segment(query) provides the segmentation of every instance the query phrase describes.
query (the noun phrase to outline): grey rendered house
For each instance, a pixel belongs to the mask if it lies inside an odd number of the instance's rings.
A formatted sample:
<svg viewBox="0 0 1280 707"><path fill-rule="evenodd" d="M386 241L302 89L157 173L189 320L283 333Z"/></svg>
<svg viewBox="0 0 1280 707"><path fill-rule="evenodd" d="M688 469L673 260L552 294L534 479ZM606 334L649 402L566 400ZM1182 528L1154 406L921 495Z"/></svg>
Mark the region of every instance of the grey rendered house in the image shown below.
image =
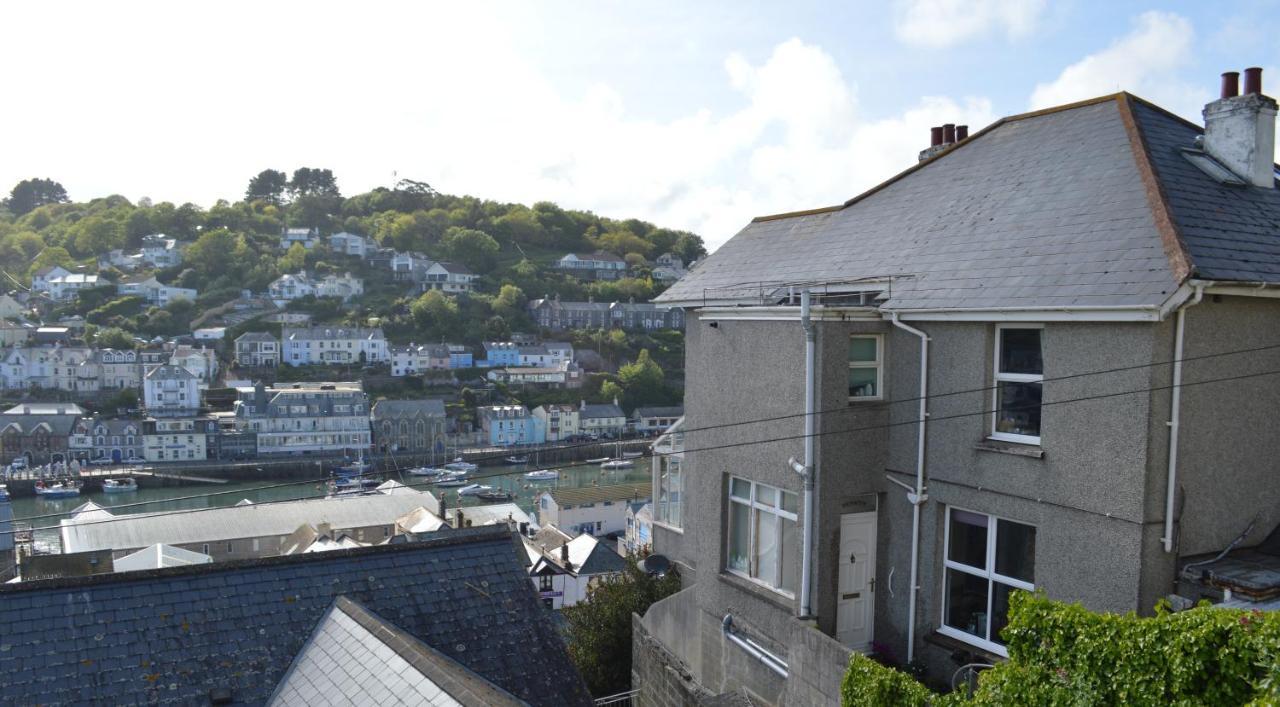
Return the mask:
<svg viewBox="0 0 1280 707"><path fill-rule="evenodd" d="M1157 600L1177 592L1190 599L1220 596L1223 577L1190 590L1176 581L1186 565L1218 555L1254 523L1236 552L1250 551L1280 524L1276 413L1280 404L1280 285L1280 198L1273 164L1275 101L1260 94L1256 74L1242 94L1208 104L1206 130L1127 93L1003 119L957 142L944 130L918 164L843 205L757 219L659 298L688 309L682 473L655 478L654 550L677 562L687 587L638 618L633 671L644 705L737 693L775 704L834 704L849 651L874 651L900 664L914 660L935 680L946 682L961 662L999 660L1005 652L999 637L1010 591L1033 588L1098 611L1149 613Z"/></svg>

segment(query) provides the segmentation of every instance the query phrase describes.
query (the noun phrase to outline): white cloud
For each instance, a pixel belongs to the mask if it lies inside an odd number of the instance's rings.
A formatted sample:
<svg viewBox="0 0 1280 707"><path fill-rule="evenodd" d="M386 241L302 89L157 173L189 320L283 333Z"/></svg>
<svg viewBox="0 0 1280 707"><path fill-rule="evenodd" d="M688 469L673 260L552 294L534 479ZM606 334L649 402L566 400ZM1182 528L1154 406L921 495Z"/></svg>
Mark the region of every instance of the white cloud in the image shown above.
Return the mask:
<svg viewBox="0 0 1280 707"><path fill-rule="evenodd" d="M982 37L994 32L1002 32L1011 39L1023 37L1031 33L1037 26L1046 5L1045 0L898 0L895 9L895 33L900 40L909 44L938 48L948 47L966 40Z"/></svg>
<svg viewBox="0 0 1280 707"><path fill-rule="evenodd" d="M201 15L198 34L148 24L157 12L186 13L185 5L122 10L88 3L54 37L20 33L0 48L0 64L21 65L23 56L44 56L41 73L19 72L10 77L10 94L25 96L30 109L6 113L6 134L24 136L0 146L0 186L33 175L60 179L77 200L111 194L204 204L241 195L249 176L264 168L330 167L347 194L393 183L392 173L429 182L444 191L523 203L546 200L611 216L644 218L660 225L697 231L714 248L757 215L837 203L913 164L931 125L955 121L979 128L993 119L990 103L980 99L924 98L903 113L871 117L860 115L856 88L824 49L795 39L780 43L758 64L737 53L724 59L724 81L737 98L737 107L713 111L690 106L671 120L644 120L611 85L595 85L571 93L522 53L512 35L524 25L482 5L451 5L446 14L397 15L383 6L365 15L337 5L261 6L255 23L243 23L236 12ZM0 24L32 25L49 18L0 5ZM307 42L281 43L280 26ZM74 90L49 83L48 76L66 76ZM132 36L99 31L109 25Z"/></svg>
<svg viewBox="0 0 1280 707"><path fill-rule="evenodd" d="M1037 85L1031 97L1031 108L1037 109L1076 101L1125 90L1136 93L1183 113L1190 109L1195 115L1203 91L1183 84L1176 79L1174 72L1192 59L1194 30L1190 22L1177 14L1150 10L1137 17L1134 29L1109 47L1068 66L1053 82Z"/></svg>

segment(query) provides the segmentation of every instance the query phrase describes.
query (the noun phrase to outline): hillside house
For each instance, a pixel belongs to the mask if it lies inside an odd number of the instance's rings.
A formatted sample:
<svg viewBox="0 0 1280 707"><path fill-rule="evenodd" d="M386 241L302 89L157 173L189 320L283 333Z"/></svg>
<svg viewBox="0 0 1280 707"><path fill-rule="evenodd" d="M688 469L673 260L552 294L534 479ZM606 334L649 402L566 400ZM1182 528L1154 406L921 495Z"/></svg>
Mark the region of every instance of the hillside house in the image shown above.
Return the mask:
<svg viewBox="0 0 1280 707"><path fill-rule="evenodd" d="M389 360L386 340L381 328L344 327L336 326L315 326L298 328L285 327L282 334L283 360L287 365L296 366L315 364L328 365L338 364L343 365L380 363Z"/></svg>
<svg viewBox="0 0 1280 707"><path fill-rule="evenodd" d="M318 228L288 227L282 229L279 242L281 250L287 251L294 244L301 244L305 249L310 250L319 242L320 236Z"/></svg>
<svg viewBox="0 0 1280 707"><path fill-rule="evenodd" d="M611 253L597 251L589 254L570 253L563 256L556 263L555 268L578 278L592 280L615 280L624 276L627 269L625 259Z"/></svg>
<svg viewBox="0 0 1280 707"><path fill-rule="evenodd" d="M274 367L280 364L280 341L273 335L266 332L246 332L235 339L234 346L236 365L251 367Z"/></svg>
<svg viewBox="0 0 1280 707"><path fill-rule="evenodd" d="M537 496L536 505L539 526L553 525L571 534L585 533L600 537L612 534L622 534L625 530L628 505L637 502L645 503L652 500L652 486L647 483L609 485L575 488L558 488L544 491Z"/></svg>

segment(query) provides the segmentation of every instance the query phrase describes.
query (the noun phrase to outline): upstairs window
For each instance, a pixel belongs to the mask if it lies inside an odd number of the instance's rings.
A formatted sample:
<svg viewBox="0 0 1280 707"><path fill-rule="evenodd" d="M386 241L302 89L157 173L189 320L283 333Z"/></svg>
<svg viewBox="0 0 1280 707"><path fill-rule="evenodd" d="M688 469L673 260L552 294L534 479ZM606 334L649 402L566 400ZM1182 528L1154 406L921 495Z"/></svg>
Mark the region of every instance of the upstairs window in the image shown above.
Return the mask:
<svg viewBox="0 0 1280 707"><path fill-rule="evenodd" d="M883 371L882 352L882 340L880 335L854 335L850 337L848 353L848 395L850 400L878 400L882 398Z"/></svg>
<svg viewBox="0 0 1280 707"><path fill-rule="evenodd" d="M1043 369L1042 350L1042 327L1021 324L1014 326L999 326L996 332L994 387L994 412L992 438L1028 444L1040 444Z"/></svg>

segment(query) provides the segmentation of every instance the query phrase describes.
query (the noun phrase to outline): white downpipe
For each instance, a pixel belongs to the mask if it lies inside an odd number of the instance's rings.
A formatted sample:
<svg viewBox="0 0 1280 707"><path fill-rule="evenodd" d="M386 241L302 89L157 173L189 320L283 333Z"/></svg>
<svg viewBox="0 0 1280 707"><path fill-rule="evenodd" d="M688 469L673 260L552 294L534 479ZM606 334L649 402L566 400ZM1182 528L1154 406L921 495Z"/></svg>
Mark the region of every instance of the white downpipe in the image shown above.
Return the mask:
<svg viewBox="0 0 1280 707"><path fill-rule="evenodd" d="M928 347L929 337L923 332L901 322L896 311L891 316L891 321L895 326L920 338L920 365L917 461L914 493L908 492L907 497L913 508L908 617L907 652L907 662L911 663L914 658L914 635L916 623L916 609L918 590L919 547L921 519L921 505L927 501L924 482L927 422L928 414Z"/></svg>
<svg viewBox="0 0 1280 707"><path fill-rule="evenodd" d="M1164 530L1162 541L1164 551L1171 554L1174 550L1173 528L1176 493L1178 443L1180 422L1180 406L1185 324L1185 314L1186 310L1200 303L1203 297L1204 285L1197 285L1192 298L1179 308L1176 315L1174 356L1172 378L1172 390L1170 419L1168 423L1169 429L1167 483Z"/></svg>
<svg viewBox="0 0 1280 707"><path fill-rule="evenodd" d="M805 408L802 475L804 481L802 546L800 598L799 616L806 618L812 616L811 608L812 542L814 529L815 483L814 446L816 407L815 382L816 376L816 332L811 317L811 292L806 288L801 294L801 322L805 337Z"/></svg>

